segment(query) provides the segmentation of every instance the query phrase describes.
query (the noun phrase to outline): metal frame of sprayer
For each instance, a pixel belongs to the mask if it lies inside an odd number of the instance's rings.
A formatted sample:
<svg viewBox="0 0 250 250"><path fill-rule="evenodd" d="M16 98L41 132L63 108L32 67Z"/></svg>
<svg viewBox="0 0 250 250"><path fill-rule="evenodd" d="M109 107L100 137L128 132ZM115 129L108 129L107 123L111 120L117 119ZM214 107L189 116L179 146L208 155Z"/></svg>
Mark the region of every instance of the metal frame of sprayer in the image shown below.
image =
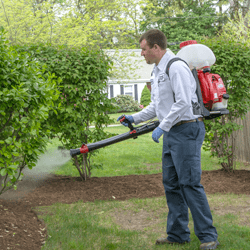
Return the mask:
<svg viewBox="0 0 250 250"><path fill-rule="evenodd" d="M127 123L130 130L130 131L110 138L97 142L89 144L82 144L81 148L74 149L70 149L70 155L73 157L80 154L85 154L94 150L108 146L131 138L135 139L139 136L148 133L152 131L158 126L160 122L158 120L156 121L151 121L143 125L137 127L133 127L131 123L125 118L124 114L120 121L121 123L123 122Z"/></svg>

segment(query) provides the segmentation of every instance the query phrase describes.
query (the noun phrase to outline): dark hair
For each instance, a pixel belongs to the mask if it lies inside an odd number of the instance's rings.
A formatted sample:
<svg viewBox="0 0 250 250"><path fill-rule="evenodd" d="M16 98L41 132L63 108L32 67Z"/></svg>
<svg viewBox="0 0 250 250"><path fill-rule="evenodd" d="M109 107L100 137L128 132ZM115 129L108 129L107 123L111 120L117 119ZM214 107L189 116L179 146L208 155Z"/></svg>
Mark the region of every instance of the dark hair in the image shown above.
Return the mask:
<svg viewBox="0 0 250 250"><path fill-rule="evenodd" d="M151 48L156 44L163 50L167 48L167 39L164 33L161 31L157 29L151 29L149 30L143 34L142 34L140 38L139 43L141 43L141 41L145 39L150 48Z"/></svg>

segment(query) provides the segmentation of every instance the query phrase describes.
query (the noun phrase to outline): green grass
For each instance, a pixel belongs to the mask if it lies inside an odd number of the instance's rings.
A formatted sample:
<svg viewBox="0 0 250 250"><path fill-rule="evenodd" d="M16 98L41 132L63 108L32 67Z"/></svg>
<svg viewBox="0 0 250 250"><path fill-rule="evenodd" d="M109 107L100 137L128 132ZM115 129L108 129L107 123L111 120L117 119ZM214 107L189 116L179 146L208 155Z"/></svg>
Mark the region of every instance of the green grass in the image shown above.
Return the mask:
<svg viewBox="0 0 250 250"><path fill-rule="evenodd" d="M92 159L94 163L103 165L103 169L93 169L92 173L92 177L111 176L117 176L139 174L148 174L161 173L162 142L162 138L160 138L160 144L154 142L151 137L151 133L149 133L144 135L140 136L136 139L131 139L108 146L99 150L98 154ZM202 151L202 170L213 170L221 168L216 158L211 158L208 152ZM64 165L58 169L57 169L55 173L60 175L79 176L78 172L70 161ZM116 127L109 127L105 129L107 131L111 133L121 134L129 131L127 127L121 126Z"/></svg>
<svg viewBox="0 0 250 250"><path fill-rule="evenodd" d="M73 204L55 204L49 207L41 207L37 208L40 219L43 219L48 228L49 237L42 250L84 249L88 250L97 249L117 249L121 250L134 249L166 249L166 246L156 246L154 243L157 238L166 236L165 229L168 209L167 209L165 197L157 197L159 198L137 199L133 199L125 201L101 201L82 203L81 201ZM239 250L249 249L250 227L242 226L238 225L238 215L228 213L222 216L218 215L212 211L215 225L219 234L220 245L218 249L232 249ZM194 233L191 213L189 226L191 233L191 243L181 246L171 246L171 249L199 249L200 242ZM215 200L211 199L210 202L211 206L215 206L219 198L226 200L230 199L232 195L215 195ZM234 199L240 198L247 199L244 195L241 196L233 195Z"/></svg>
<svg viewBox="0 0 250 250"><path fill-rule="evenodd" d="M140 174L145 174L158 173L160 170L160 163L156 167L154 164L161 162L161 144L157 144L152 141L150 133L141 136L136 139L131 139L118 143L108 146L99 150L98 154L92 159L94 163L103 165L103 170L92 170L92 177L109 176L123 175ZM56 171L56 174L64 174L74 176L78 176L78 171L72 166L71 162L69 162ZM113 133L120 134L125 133L129 131L127 127L121 126L116 127L111 127L104 129L107 131Z"/></svg>
<svg viewBox="0 0 250 250"><path fill-rule="evenodd" d="M58 138L54 138L54 140L53 138L47 146L46 149L48 151L58 148L57 147L62 145L62 144L59 140Z"/></svg>

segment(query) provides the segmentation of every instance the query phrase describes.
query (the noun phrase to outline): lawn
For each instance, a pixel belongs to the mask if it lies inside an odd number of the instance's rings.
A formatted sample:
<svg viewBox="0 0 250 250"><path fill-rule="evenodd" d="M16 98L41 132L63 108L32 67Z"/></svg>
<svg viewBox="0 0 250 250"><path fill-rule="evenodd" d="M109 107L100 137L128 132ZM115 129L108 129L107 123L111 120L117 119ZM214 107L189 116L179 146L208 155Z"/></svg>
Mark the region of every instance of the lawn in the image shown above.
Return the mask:
<svg viewBox="0 0 250 250"><path fill-rule="evenodd" d="M42 218L47 226L49 237L42 250L69 249L84 249L88 250L97 249L117 249L121 250L134 249L166 249L166 246L156 246L154 243L157 238L166 236L165 232L167 215L168 209L166 205L165 197L156 197L158 198L138 199L132 199L124 201L100 201L83 203L80 201L73 204L55 204L49 207L39 207L35 210L40 214L38 218ZM246 205L249 198L245 195L235 195L231 194L221 195L208 195L209 202L211 207L215 225L219 234L219 239L221 246L217 249L224 249L245 250L249 249L250 228L242 224L242 214L239 209L238 213L226 213L222 214L218 213L218 207L222 206L220 211L223 211L223 207L229 206L234 200L240 200L238 207L240 208L242 204ZM189 226L191 233L191 243L181 246L172 246L171 249L199 249L200 242L194 234L192 217L190 213L190 221Z"/></svg>
<svg viewBox="0 0 250 250"><path fill-rule="evenodd" d="M98 154L93 158L93 162L97 164L102 164L102 169L93 169L92 173L92 177L113 176L121 175L142 174L152 174L161 172L162 139L160 137L160 143L155 143L151 138L151 133L149 133L139 137L136 139L131 139L108 146L104 148L98 150ZM213 170L221 168L216 158L211 158L208 152L202 151L202 170ZM57 169L55 173L61 175L78 176L78 171L73 167L71 162L69 162ZM119 134L125 133L129 131L127 127L121 126L117 126L115 127L109 127L105 129L107 132ZM76 145L76 147L80 147L82 145Z"/></svg>
<svg viewBox="0 0 250 250"><path fill-rule="evenodd" d="M48 229L49 236L42 250L68 249L99 249L103 250L110 249L166 249L166 246L157 246L154 244L156 239L160 237L165 237L167 213L168 211L165 197L156 197L158 198L138 199L134 199L123 201L100 201L84 203L80 201L73 204L62 204L58 203L48 207L37 207L36 209L39 214L39 218L43 219ZM159 144L153 142L150 133L134 139L131 139L100 149L97 154L93 159L94 163L102 164L103 170L94 169L92 175L94 177L126 175L137 174L152 174L161 172L161 158L162 138ZM223 194L217 194L213 195L208 195L209 202L221 244L218 249L249 249L250 230L249 226L244 225L244 220L250 217L250 212L243 211L242 207L249 207L249 197L245 195ZM209 152L202 151L202 170L213 170L221 168L217 159L209 157ZM191 243L181 246L172 246L171 249L199 249L200 242L194 234L192 217L190 213L190 219ZM77 170L69 162L55 170L56 174L63 175L78 176ZM128 128L121 126L105 128L109 132L120 134L128 131ZM48 149L56 148L60 144L58 140L54 139ZM233 204L235 209L227 210ZM82 145L76 145L77 148Z"/></svg>

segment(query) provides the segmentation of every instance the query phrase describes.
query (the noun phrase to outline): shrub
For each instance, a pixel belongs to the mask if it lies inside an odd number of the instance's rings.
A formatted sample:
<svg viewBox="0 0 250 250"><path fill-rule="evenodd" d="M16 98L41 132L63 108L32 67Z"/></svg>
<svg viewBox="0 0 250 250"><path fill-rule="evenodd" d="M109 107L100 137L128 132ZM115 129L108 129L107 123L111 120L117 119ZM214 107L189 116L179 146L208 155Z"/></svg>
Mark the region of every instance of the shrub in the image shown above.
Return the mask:
<svg viewBox="0 0 250 250"><path fill-rule="evenodd" d="M116 101L115 97L114 97L109 100L111 100L112 110L108 110L107 113L110 114L114 114L118 112L119 112L120 108Z"/></svg>
<svg viewBox="0 0 250 250"><path fill-rule="evenodd" d="M39 156L46 148L50 131L42 127L42 123L47 120L49 111L53 109L54 101L58 98L59 93L56 89L56 81L53 80L54 76L44 72L44 69L40 68L37 62L31 59L27 53L19 53L12 47L8 43L4 37L4 30L0 27L0 119L0 182L2 185L0 188L0 194L14 186L15 187L16 182L21 178L23 169L27 167L31 169L35 166Z"/></svg>
<svg viewBox="0 0 250 250"><path fill-rule="evenodd" d="M83 143L87 144L105 139L109 136L104 130L103 126L110 123L110 118L106 115L107 111L112 110L111 100L107 98L105 90L106 90L107 78L111 63L101 51L97 50L90 51L83 48L69 48L65 46L54 47L54 46L41 45L25 46L22 49L27 51L40 62L46 65L47 72L51 72L63 81L58 88L61 93L57 103L58 107L56 116L53 112L50 112L48 122L42 124L51 131L51 136L57 136L63 145L65 149L79 148ZM101 167L94 165L91 160L91 156L95 153L91 153L78 155L72 158L73 164L77 169L82 180L85 180L91 176L91 169ZM94 129L90 129L90 125L94 125Z"/></svg>
<svg viewBox="0 0 250 250"><path fill-rule="evenodd" d="M136 112L141 110L137 101L134 101L133 97L128 95L119 95L115 97L116 103L117 104L119 108L118 108L117 112Z"/></svg>
<svg viewBox="0 0 250 250"><path fill-rule="evenodd" d="M211 154L220 158L220 162L223 168L227 170L233 170L235 163L235 146L233 132L238 130L242 127L236 122L237 117L243 119L249 110L250 102L249 82L250 76L250 71L247 69L250 64L250 55L249 44L245 43L241 43L231 39L226 40L222 37L212 39L208 39L200 42L211 48L216 57L216 63L211 68L212 72L220 75L225 85L227 92L230 97L228 101L228 105L229 115L214 119L205 122L206 128L210 133L206 133L205 141L203 145L213 153Z"/></svg>
<svg viewBox="0 0 250 250"><path fill-rule="evenodd" d="M145 85L142 92L141 97L140 103L145 107L149 105L151 101L151 94L147 86L148 85Z"/></svg>

